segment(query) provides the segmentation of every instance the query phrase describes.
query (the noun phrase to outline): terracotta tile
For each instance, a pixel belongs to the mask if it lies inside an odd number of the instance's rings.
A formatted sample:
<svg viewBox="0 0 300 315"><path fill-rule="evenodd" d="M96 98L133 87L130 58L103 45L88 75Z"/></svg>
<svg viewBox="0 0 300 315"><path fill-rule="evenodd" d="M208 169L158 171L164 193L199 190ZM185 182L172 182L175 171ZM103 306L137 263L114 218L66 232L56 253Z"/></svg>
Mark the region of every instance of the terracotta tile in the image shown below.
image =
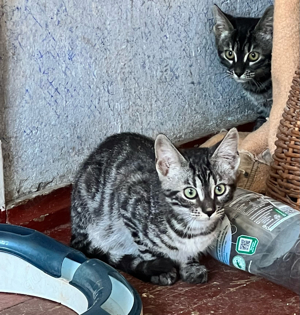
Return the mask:
<svg viewBox="0 0 300 315"><path fill-rule="evenodd" d="M0 223L6 223L6 211L0 211Z"/></svg>
<svg viewBox="0 0 300 315"><path fill-rule="evenodd" d="M3 310L19 304L32 299L32 297L23 295L11 294L4 293L0 293L0 312Z"/></svg>
<svg viewBox="0 0 300 315"><path fill-rule="evenodd" d="M67 245L69 245L71 236L71 225L69 222L68 224L62 225L54 229L45 231L44 233L49 236Z"/></svg>
<svg viewBox="0 0 300 315"><path fill-rule="evenodd" d="M46 300L35 298L32 299L17 305L4 310L0 311L0 315L42 315L40 314L47 315L75 315L76 313L66 307L54 302Z"/></svg>
<svg viewBox="0 0 300 315"><path fill-rule="evenodd" d="M258 277L222 264L211 258L207 258L203 261L209 271L209 283L202 285L192 285L179 281L175 285L168 287L162 287L143 282L133 277L123 273L125 277L136 289L140 295L143 303L144 315L215 315L220 314L241 315L271 315L275 314L286 315L300 315L300 297L291 291L280 286ZM9 309L4 309L7 307L0 307L0 315L34 315L38 314L49 315L55 314L66 315L76 314L67 308L46 300L30 298L12 307L8 305ZM48 235L68 245L70 238L70 223L45 232ZM0 306L2 301L0 293Z"/></svg>
<svg viewBox="0 0 300 315"><path fill-rule="evenodd" d="M20 225L36 229L40 231L44 231L46 229L50 229L62 224L69 222L70 218L70 212L71 186L65 186L67 187L60 188L46 195L38 196L19 205L7 210L6 222L12 224Z"/></svg>
<svg viewBox="0 0 300 315"><path fill-rule="evenodd" d="M159 315L163 314L172 315L207 315L211 314L250 315L267 315L271 314L290 315L300 315L300 297L291 291L261 278L233 268L224 265L211 258L206 259L205 264L210 271L209 276L209 283L202 285L191 285L180 281L169 287L162 287L142 282L131 276L122 273L126 278L138 292L142 299L144 311L144 315Z"/></svg>
<svg viewBox="0 0 300 315"><path fill-rule="evenodd" d="M179 314L184 315L234 314L253 315L266 315L270 314L291 315L300 315L300 297L291 291L261 278L222 264L211 258L205 258L203 262L209 270L209 283L202 285L192 285L179 281L175 285L168 287L162 287L143 282L129 275L122 273L131 285L136 288L142 299L144 310L144 315L175 315ZM45 233L62 242L68 245L70 237L70 224L68 224L46 232Z"/></svg>
<svg viewBox="0 0 300 315"><path fill-rule="evenodd" d="M70 222L70 206L63 208L54 210L52 213L44 214L40 215L40 216L35 218L28 222L17 224L19 225L33 229L37 230L41 232L44 232L45 230L54 229L59 225L61 225L66 224Z"/></svg>

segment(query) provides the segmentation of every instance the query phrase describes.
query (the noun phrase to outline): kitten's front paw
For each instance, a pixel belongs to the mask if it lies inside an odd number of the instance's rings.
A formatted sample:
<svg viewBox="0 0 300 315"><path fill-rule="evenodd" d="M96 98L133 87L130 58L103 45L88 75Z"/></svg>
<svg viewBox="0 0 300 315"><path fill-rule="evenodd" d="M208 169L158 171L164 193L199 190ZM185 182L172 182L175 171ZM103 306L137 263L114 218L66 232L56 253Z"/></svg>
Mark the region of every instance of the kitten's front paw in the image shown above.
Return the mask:
<svg viewBox="0 0 300 315"><path fill-rule="evenodd" d="M173 268L170 272L161 274L156 276L151 276L151 283L164 286L171 285L177 281L177 277L178 277L176 268Z"/></svg>
<svg viewBox="0 0 300 315"><path fill-rule="evenodd" d="M203 283L207 282L208 278L208 273L206 267L197 263L192 263L194 264L189 264L180 269L180 275L183 281L194 284Z"/></svg>

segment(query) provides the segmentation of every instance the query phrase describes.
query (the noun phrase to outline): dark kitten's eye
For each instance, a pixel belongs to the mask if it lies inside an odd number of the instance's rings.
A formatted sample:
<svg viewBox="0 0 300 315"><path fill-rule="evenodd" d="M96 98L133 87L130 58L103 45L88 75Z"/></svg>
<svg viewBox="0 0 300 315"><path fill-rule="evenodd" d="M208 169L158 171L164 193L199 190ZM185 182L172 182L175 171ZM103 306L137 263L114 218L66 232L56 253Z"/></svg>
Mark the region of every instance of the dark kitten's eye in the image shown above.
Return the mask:
<svg viewBox="0 0 300 315"><path fill-rule="evenodd" d="M253 51L249 53L248 58L249 60L253 62L258 60L260 56L259 53Z"/></svg>
<svg viewBox="0 0 300 315"><path fill-rule="evenodd" d="M216 188L214 190L216 195L219 196L223 194L224 194L225 190L226 192L226 186L224 184L220 184L214 187Z"/></svg>
<svg viewBox="0 0 300 315"><path fill-rule="evenodd" d="M191 199L195 199L197 197L197 193L196 189L195 189L191 187L184 189L184 194L186 198Z"/></svg>
<svg viewBox="0 0 300 315"><path fill-rule="evenodd" d="M231 50L226 50L225 53L225 57L229 60L233 60L234 58L234 52Z"/></svg>

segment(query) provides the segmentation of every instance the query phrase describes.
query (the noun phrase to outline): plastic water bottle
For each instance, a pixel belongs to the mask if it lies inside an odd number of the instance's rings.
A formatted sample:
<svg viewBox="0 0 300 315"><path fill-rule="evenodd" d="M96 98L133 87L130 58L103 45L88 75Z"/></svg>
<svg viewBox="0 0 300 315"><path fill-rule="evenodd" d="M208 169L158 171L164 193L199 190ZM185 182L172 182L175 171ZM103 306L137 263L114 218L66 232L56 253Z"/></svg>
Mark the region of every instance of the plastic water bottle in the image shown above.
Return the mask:
<svg viewBox="0 0 300 315"><path fill-rule="evenodd" d="M224 220L217 239L214 245L209 252L216 259L226 264L262 277L290 289L300 295L300 212L288 206L269 197L263 195L238 188L233 199L225 208L226 216Z"/></svg>

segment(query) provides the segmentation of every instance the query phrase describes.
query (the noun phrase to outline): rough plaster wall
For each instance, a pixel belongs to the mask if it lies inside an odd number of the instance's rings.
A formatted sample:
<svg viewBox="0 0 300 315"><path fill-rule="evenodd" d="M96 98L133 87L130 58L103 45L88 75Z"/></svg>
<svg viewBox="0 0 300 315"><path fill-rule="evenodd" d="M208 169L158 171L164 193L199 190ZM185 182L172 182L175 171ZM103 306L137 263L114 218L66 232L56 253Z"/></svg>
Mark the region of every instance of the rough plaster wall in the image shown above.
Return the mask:
<svg viewBox="0 0 300 315"><path fill-rule="evenodd" d="M225 77L225 73L218 61L212 31L212 0L174 0L170 1L118 0L81 0L65 1L3 0L1 7L1 45L0 49L1 75L1 119L0 132L4 153L6 197L7 201L50 186L67 184L71 181L79 163L106 136L116 132L129 131L139 132L153 137L159 132L163 132L175 141L189 140L209 133L254 119L253 109L242 95L241 90L236 83ZM220 1L220 6L229 12L257 16L261 14L270 1Z"/></svg>

